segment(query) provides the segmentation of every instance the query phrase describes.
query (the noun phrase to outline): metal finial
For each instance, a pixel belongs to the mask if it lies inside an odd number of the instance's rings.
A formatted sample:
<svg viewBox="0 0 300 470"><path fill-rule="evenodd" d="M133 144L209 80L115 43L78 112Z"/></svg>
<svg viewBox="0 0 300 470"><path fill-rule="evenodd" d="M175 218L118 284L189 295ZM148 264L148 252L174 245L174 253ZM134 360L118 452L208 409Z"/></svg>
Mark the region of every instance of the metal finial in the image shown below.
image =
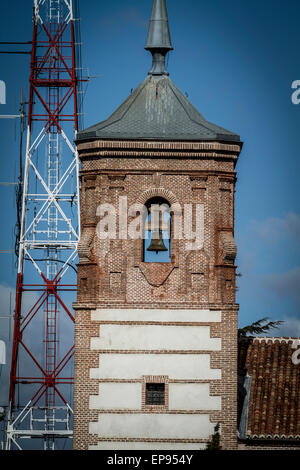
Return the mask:
<svg viewBox="0 0 300 470"><path fill-rule="evenodd" d="M148 74L155 75L169 75L165 63L165 57L168 52L173 49L171 41L166 3L166 0L154 0L153 3L152 12L150 20L147 43L145 49L151 51L153 58L152 68Z"/></svg>

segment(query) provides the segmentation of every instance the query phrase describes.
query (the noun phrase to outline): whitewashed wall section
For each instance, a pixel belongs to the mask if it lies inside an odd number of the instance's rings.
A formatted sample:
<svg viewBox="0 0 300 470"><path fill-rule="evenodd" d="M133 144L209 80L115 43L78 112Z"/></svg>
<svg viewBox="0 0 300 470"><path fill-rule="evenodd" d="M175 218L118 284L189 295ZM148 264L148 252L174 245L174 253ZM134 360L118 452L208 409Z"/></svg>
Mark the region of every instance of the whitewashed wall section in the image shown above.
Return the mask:
<svg viewBox="0 0 300 470"><path fill-rule="evenodd" d="M205 310L154 310L149 309L115 310L99 310L92 312L91 320L100 322L99 337L91 339L91 350L99 350L99 366L90 370L90 378L100 380L98 395L90 396L90 409L99 410L98 422L90 424L90 433L97 433L101 439L149 438L162 439L206 439L213 432L214 424L210 422L209 413L202 413L221 409L221 397L211 396L209 380L221 380L221 370L210 368L210 351L221 351L221 338L211 338L209 323L217 323L221 321L221 312ZM147 375L168 376L170 381L186 381L186 383L169 383L169 413L154 414L142 412L142 382L126 383L125 380L140 380ZM108 448L109 442L100 442L95 448ZM189 444L187 448L200 448L201 444ZM143 443L136 443L136 448L145 448ZM161 449L171 447L163 443L159 443ZM127 444L119 441L120 447L125 449ZM195 380L207 381L207 383L194 383ZM130 325L121 322L130 322L135 323ZM142 322L156 322L150 325ZM175 414L179 410L184 413ZM112 445L116 449L116 441Z"/></svg>
<svg viewBox="0 0 300 470"><path fill-rule="evenodd" d="M119 413L108 414L100 413L98 422L90 423L89 430L90 434L97 434L106 438L130 439L140 437L147 439L151 438L162 439L205 439L214 432L214 424L210 422L209 415L203 414L149 414L145 413L137 414L117 414Z"/></svg>
<svg viewBox="0 0 300 470"><path fill-rule="evenodd" d="M221 312L219 311L187 309L169 309L165 310L161 309L99 309L91 312L91 321L109 322L118 321L135 322L180 322L178 323L192 322L207 323L205 322L220 323L221 321Z"/></svg>
<svg viewBox="0 0 300 470"><path fill-rule="evenodd" d="M162 375L169 376L170 379L187 380L216 380L221 379L221 369L211 369L210 364L210 354L148 354L116 354L110 353L108 354L100 354L98 368L94 368L90 369L90 379L109 379L114 380L119 379L126 380L132 380L141 379L143 375Z"/></svg>
<svg viewBox="0 0 300 470"><path fill-rule="evenodd" d="M96 445L90 445L89 450L146 450L181 450L179 451L188 450L205 450L207 444L195 443L187 443L178 442L180 443L168 442L150 442L128 441L130 442L121 441L117 442L113 441L101 441Z"/></svg>
<svg viewBox="0 0 300 470"><path fill-rule="evenodd" d="M141 410L142 400L142 383L101 383L99 386L99 395L94 396L90 396L90 409L109 410Z"/></svg>
<svg viewBox="0 0 300 470"><path fill-rule="evenodd" d="M210 338L210 326L189 326L149 325L112 325L102 324L100 328L100 333L99 338L92 338L91 343L91 350L199 350L200 347L203 350L215 351L221 349L221 339L217 338Z"/></svg>
<svg viewBox="0 0 300 470"><path fill-rule="evenodd" d="M90 409L103 410L142 410L142 383L99 383L99 394L90 396ZM210 396L210 388L209 384L201 383L169 383L169 410L221 410L221 397Z"/></svg>

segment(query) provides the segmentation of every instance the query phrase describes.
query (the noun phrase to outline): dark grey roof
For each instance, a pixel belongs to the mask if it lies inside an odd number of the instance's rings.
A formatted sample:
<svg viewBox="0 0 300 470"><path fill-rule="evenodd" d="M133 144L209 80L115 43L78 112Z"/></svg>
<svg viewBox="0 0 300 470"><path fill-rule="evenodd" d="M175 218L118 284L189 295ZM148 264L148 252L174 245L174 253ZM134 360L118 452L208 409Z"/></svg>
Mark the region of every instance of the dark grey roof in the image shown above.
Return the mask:
<svg viewBox="0 0 300 470"><path fill-rule="evenodd" d="M141 140L175 140L194 141L213 140L240 141L239 136L207 121L178 89L167 75L149 75L116 111L107 119L78 133L77 140L100 139Z"/></svg>

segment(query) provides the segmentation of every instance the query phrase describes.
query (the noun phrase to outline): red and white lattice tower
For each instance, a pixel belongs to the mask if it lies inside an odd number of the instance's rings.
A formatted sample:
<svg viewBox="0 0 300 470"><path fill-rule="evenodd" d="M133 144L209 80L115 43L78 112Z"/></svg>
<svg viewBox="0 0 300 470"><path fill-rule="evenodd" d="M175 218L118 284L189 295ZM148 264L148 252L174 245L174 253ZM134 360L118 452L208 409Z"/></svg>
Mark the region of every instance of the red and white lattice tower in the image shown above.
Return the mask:
<svg viewBox="0 0 300 470"><path fill-rule="evenodd" d="M18 267L9 399L9 409L6 449L22 449L23 439L36 438L35 444L45 449L54 449L59 438L72 438L72 406L71 389L73 381L72 363L74 348L73 328L74 318L69 306L74 299L68 291L76 290L75 266L80 235L79 202L79 162L74 140L78 127L80 101L79 91L81 79L79 33L78 20L78 0L34 0L29 102L28 107L28 122L19 243L18 250ZM64 336L64 340L59 341L59 336Z"/></svg>

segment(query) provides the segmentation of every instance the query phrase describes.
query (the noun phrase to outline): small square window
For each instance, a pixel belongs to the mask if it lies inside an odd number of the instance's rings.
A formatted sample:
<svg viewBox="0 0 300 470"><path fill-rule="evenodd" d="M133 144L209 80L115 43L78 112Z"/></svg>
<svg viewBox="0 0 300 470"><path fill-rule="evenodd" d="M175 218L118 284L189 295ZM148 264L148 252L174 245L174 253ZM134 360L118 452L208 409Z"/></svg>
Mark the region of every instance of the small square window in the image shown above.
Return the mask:
<svg viewBox="0 0 300 470"><path fill-rule="evenodd" d="M163 383L146 383L146 405L165 405L165 384Z"/></svg>

